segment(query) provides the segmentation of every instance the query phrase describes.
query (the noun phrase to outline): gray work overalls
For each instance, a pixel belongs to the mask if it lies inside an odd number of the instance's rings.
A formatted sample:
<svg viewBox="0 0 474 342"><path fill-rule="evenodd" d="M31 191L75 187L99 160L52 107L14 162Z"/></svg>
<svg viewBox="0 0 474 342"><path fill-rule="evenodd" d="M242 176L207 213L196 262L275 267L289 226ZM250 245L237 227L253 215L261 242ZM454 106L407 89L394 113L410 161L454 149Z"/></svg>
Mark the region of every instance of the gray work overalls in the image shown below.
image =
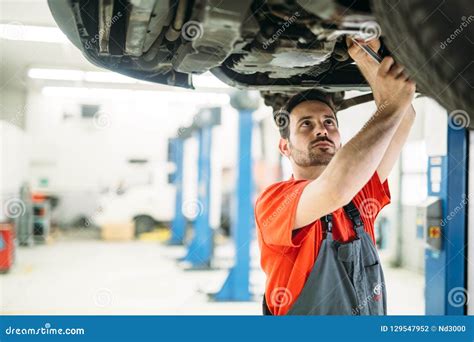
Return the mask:
<svg viewBox="0 0 474 342"><path fill-rule="evenodd" d="M356 237L352 241L345 243L334 241L332 234L332 213L321 218L323 229L323 240L316 260L309 276L300 294L288 312L287 315L386 315L386 292L383 272L376 249L369 235L365 232L359 211L352 202L344 207L344 211L352 221ZM263 315L271 315L264 296L263 301Z"/></svg>

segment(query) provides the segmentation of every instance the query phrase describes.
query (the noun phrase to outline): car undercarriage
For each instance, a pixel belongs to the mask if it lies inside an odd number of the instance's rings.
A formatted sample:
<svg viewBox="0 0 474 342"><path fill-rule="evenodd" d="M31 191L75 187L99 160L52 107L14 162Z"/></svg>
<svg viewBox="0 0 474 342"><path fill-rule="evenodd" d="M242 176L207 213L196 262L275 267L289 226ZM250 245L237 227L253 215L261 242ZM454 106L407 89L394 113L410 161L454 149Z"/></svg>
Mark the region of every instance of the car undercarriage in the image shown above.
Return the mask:
<svg viewBox="0 0 474 342"><path fill-rule="evenodd" d="M426 15L425 26L416 27L416 20L402 14L412 11L426 14L435 4L419 1L409 4L397 4L400 18L390 16L391 1L371 2L367 0L348 1L344 0L244 0L240 1L218 0L72 0L68 2L60 0L49 0L50 8L58 25L91 62L101 67L139 79L178 87L193 88L192 75L210 72L226 84L238 88L259 90L269 106L277 107L289 96L300 91L313 88L335 93L342 99L346 90L369 91L369 87L347 52L346 37L355 37L367 40L379 38L383 44L380 53L383 57L392 54L405 65L418 84L418 91L433 97L448 109L473 109L470 97L459 80L452 82L462 68L467 84L474 83L472 70L465 71L468 59L453 55L453 50L434 47L439 37L433 37L433 25L440 20L432 15ZM453 70L444 74L438 71L438 65L451 56ZM409 34L423 29L431 30L420 43L419 35ZM434 88L429 75L430 70L437 73ZM408 44L421 46L419 50L400 48ZM405 37L391 28L401 24L398 31L406 33ZM446 13L453 10L450 6L443 9ZM448 83L454 90L445 90ZM419 68L430 69L419 73ZM435 9L442 9L442 2Z"/></svg>

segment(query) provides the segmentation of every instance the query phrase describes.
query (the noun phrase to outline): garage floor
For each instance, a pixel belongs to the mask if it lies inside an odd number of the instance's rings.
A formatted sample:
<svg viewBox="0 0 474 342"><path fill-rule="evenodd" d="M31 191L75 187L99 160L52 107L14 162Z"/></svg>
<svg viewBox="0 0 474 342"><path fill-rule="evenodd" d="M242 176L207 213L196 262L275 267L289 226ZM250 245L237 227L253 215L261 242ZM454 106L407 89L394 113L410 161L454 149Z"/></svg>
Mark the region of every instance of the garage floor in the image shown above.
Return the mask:
<svg viewBox="0 0 474 342"><path fill-rule="evenodd" d="M177 265L176 259L184 255L184 248L164 246L155 242L134 241L128 242L106 242L94 239L79 239L64 236L49 245L20 248L17 252L17 261L15 267L7 274L0 276L0 306L3 314L95 314L194 315L261 315L260 297L263 292L265 278L258 266L258 260L254 257L251 276L252 289L256 296L255 302L235 303L217 303L207 301L207 293L217 291L227 275L226 268L232 264L232 249L230 245L221 246L215 251L222 263L217 265L220 269L209 271L185 271ZM423 285L423 277L415 273L399 269L386 268L386 280L389 293L389 314L408 314L416 315L424 313ZM252 255L257 253L255 244L252 248Z"/></svg>

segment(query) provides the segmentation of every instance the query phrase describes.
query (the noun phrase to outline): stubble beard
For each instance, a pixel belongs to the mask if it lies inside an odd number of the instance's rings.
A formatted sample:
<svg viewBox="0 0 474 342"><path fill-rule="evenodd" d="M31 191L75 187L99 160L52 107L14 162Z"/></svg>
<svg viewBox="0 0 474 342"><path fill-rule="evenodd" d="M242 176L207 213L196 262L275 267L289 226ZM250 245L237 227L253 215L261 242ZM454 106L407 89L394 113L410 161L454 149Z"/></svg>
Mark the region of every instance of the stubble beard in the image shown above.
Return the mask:
<svg viewBox="0 0 474 342"><path fill-rule="evenodd" d="M326 151L319 150L318 148L314 148L308 147L307 151L297 149L290 144L291 148L291 155L295 164L301 167L321 166L325 166L329 164L333 157L334 157L335 153Z"/></svg>

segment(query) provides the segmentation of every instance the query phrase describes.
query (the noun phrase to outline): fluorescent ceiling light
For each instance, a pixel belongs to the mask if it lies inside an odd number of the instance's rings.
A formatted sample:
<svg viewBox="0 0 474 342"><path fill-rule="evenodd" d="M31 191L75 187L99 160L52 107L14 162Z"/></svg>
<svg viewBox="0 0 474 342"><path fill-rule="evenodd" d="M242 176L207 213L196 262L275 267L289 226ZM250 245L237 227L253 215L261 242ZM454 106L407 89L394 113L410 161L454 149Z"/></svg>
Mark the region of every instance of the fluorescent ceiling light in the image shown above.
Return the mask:
<svg viewBox="0 0 474 342"><path fill-rule="evenodd" d="M152 101L152 103L158 103L162 102L182 104L185 97L185 104L217 105L227 105L230 101L229 95L224 93L217 94L212 92L207 93L190 91L163 91L141 90L121 89L93 87L90 88L86 87L48 86L47 86L42 88L42 95L46 96L59 97L84 98L104 98L108 97L116 100L123 101L137 100L144 101Z"/></svg>
<svg viewBox="0 0 474 342"><path fill-rule="evenodd" d="M0 38L9 40L22 41L42 42L53 43L65 43L69 42L69 41L59 28L55 27L37 26L25 25L19 22L12 22L7 24L0 24Z"/></svg>
<svg viewBox="0 0 474 342"><path fill-rule="evenodd" d="M95 96L102 97L123 97L131 94L133 91L125 89L92 88L82 87L63 87L47 86L42 89L42 94L46 96L74 97L91 97Z"/></svg>
<svg viewBox="0 0 474 342"><path fill-rule="evenodd" d="M113 83L137 83L137 80L120 74L109 72L102 72L98 71L100 72L86 72L85 75L84 80L90 82Z"/></svg>
<svg viewBox="0 0 474 342"><path fill-rule="evenodd" d="M51 80L74 81L81 81L95 83L128 84L140 84L153 85L153 83L142 81L120 74L112 72L94 71L88 71L60 69L38 68L33 68L28 71L28 77L35 79ZM231 87L227 85L208 72L202 75L193 76L193 83L196 89L210 89L231 89Z"/></svg>
<svg viewBox="0 0 474 342"><path fill-rule="evenodd" d="M137 80L123 75L111 72L85 72L80 70L60 69L38 68L32 68L28 70L28 77L35 79L51 80L72 81L82 81L100 83L125 83L132 84L137 83Z"/></svg>
<svg viewBox="0 0 474 342"><path fill-rule="evenodd" d="M28 70L28 77L35 79L55 80L78 81L83 80L83 72L79 70L57 69L47 69L33 68Z"/></svg>
<svg viewBox="0 0 474 342"><path fill-rule="evenodd" d="M45 86L47 87L43 87L41 93L45 96L62 96L60 97L76 95L74 96L76 97L82 97L86 95L90 92L88 88L80 87L63 87Z"/></svg>

